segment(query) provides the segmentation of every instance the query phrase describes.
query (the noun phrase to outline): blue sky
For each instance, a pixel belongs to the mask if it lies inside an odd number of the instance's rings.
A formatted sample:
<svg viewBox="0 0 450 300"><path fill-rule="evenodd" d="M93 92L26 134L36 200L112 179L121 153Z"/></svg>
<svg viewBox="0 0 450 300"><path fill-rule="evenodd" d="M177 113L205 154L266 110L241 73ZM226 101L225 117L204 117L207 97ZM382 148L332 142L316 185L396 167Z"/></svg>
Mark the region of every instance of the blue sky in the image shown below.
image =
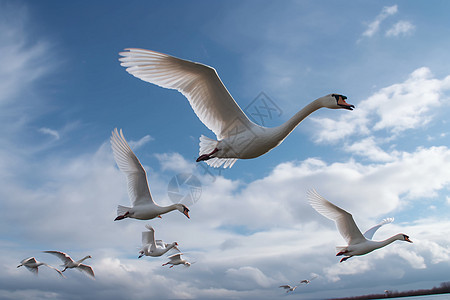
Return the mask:
<svg viewBox="0 0 450 300"><path fill-rule="evenodd" d="M0 196L1 202L0 235L0 299L42 298L65 299L127 297L142 298L205 298L270 299L286 296L277 286L291 284L317 273L320 277L288 297L306 299L356 295L394 289L429 288L448 280L449 257L450 155L449 145L450 45L449 3L442 1L368 1L213 1L130 1L126 3L113 1L0 1ZM357 108L353 111L320 109L308 117L280 146L258 159L238 161L232 168L220 172L195 163L199 135L214 136L196 117L185 98L178 92L161 88L131 77L118 62L119 52L128 47L150 49L213 66L239 105L245 109L262 91L282 112L266 122L278 126L311 101L328 93L343 93ZM108 139L114 127L120 127L147 171L153 197L163 206L171 203L166 190L171 179L179 173L194 174L202 183L201 199L190 207L190 221L176 212L164 216L162 220L113 222L117 205L129 205L125 178L114 162ZM396 221L381 228L374 238L381 240L402 231L410 236L414 244L398 243L339 265L334 246L344 243L331 221L316 213L307 203L306 190L314 187L327 199L352 213L362 231L389 216ZM78 259L90 253L97 278L95 282L73 270L64 281L50 270L41 269L39 277L16 267L23 258L31 256L56 266L60 263L43 250L61 250ZM137 258L144 224L152 224L161 240L176 241L194 263L191 268L162 268L165 258Z"/></svg>

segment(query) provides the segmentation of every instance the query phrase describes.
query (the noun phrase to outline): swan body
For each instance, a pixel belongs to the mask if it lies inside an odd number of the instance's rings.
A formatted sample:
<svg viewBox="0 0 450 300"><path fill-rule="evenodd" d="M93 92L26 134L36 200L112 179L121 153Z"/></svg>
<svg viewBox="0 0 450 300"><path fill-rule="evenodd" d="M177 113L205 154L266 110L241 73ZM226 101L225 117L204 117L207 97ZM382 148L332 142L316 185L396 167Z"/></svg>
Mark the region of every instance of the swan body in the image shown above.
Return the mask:
<svg viewBox="0 0 450 300"><path fill-rule="evenodd" d="M361 232L355 223L351 214L331 203L321 196L314 190L310 190L308 193L309 202L315 210L324 216L336 222L338 230L344 239L347 241L348 245L344 246L336 247L337 251L338 251L337 256L345 255L340 262L342 262L353 256L357 256L366 254L378 249L386 246L397 240L404 241L412 243L412 242L407 235L400 233L382 241L374 241L366 238ZM370 234L371 229L368 230L370 236L380 227L378 227Z"/></svg>
<svg viewBox="0 0 450 300"><path fill-rule="evenodd" d="M48 267L54 270L64 278L64 276L61 271L50 265L43 262L38 261L33 257L28 257L30 258L23 259L17 267L18 268L22 266L24 266L30 271L36 274L37 276L38 272L38 268L43 265Z"/></svg>
<svg viewBox="0 0 450 300"><path fill-rule="evenodd" d="M119 205L117 211L117 216L115 221L124 219L125 218L133 218L143 220L147 220L155 218L174 210L177 210L184 214L189 219L189 209L183 204L175 204L167 206L158 206L153 200L148 185L146 172L142 165L129 146L123 135L122 130L119 132L116 127L113 132L110 140L112 147L114 158L119 168L127 177L128 191L129 197L133 207L128 207Z"/></svg>
<svg viewBox="0 0 450 300"><path fill-rule="evenodd" d="M89 275L93 277L95 277L92 267L84 264L82 262L87 259L92 257L88 255L77 261L74 261L68 254L58 251L44 251L42 252L52 254L58 257L63 263L63 265L64 269L60 272L64 272L66 269L71 268L76 268Z"/></svg>
<svg viewBox="0 0 450 300"><path fill-rule="evenodd" d="M232 97L220 79L215 69L209 66L181 59L158 52L141 49L130 48L118 54L122 56L119 60L128 73L142 80L165 88L178 90L186 97L197 116L206 126L215 133L217 140L210 139L202 135L200 139L200 148L197 162L202 161L213 167L231 167L239 159L251 159L263 155L281 143L303 119L316 110L323 107L334 109L344 109L351 110L355 107L345 102L346 96L335 94L330 94L315 100L302 109L283 125L273 128L268 128L257 125L248 118Z"/></svg>
<svg viewBox="0 0 450 300"><path fill-rule="evenodd" d="M167 257L169 258L169 262L163 264L162 266L164 266L169 264L172 265L168 268L172 268L175 265L183 265L187 267L190 267L191 263L181 258L181 255L184 253L177 253Z"/></svg>
<svg viewBox="0 0 450 300"><path fill-rule="evenodd" d="M142 247L139 253L140 253L139 258L145 255L146 256L158 257L166 253L171 249L175 249L180 252L178 248L178 243L176 242L170 243L172 244L165 243L161 240L155 240L155 232L152 226L146 224L147 231L142 232Z"/></svg>
<svg viewBox="0 0 450 300"><path fill-rule="evenodd" d="M297 289L297 286L283 285L282 285L278 287L283 288L286 290L286 294L287 293L295 291L296 287Z"/></svg>

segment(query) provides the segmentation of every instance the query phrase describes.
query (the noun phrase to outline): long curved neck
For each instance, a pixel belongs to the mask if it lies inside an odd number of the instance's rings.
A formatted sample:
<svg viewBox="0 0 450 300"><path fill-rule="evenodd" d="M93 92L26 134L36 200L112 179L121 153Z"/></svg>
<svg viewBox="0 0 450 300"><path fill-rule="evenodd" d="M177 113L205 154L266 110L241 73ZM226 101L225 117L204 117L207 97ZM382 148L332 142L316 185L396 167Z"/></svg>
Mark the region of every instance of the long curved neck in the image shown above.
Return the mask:
<svg viewBox="0 0 450 300"><path fill-rule="evenodd" d="M322 103L321 98L320 98L313 101L307 105L293 116L287 121L283 124L277 127L276 128L278 132L278 133L282 138L283 139L293 131L305 118L313 112L325 106Z"/></svg>
<svg viewBox="0 0 450 300"><path fill-rule="evenodd" d="M387 239L382 241L378 241L376 242L377 246L377 248L376 249L384 247L388 245L397 240L398 240L402 239L398 236L400 235L397 235L393 236Z"/></svg>
<svg viewBox="0 0 450 300"><path fill-rule="evenodd" d="M85 256L85 257L81 259L78 261L77 262L77 263L81 263L85 260L89 258L89 256Z"/></svg>
<svg viewBox="0 0 450 300"><path fill-rule="evenodd" d="M172 205L162 207L161 205L160 208L160 214L164 214L171 211L176 210L177 208L176 204L172 204Z"/></svg>

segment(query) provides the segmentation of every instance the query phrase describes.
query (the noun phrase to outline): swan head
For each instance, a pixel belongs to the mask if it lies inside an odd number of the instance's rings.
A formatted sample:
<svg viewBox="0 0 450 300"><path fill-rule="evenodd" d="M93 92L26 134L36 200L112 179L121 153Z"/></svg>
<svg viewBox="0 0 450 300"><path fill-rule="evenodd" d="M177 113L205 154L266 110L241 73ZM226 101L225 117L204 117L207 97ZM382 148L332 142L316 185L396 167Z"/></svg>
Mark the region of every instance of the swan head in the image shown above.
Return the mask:
<svg viewBox="0 0 450 300"><path fill-rule="evenodd" d="M323 106L332 109L343 109L352 110L356 106L347 103L346 101L347 97L343 95L339 94L333 93L320 98L321 101Z"/></svg>
<svg viewBox="0 0 450 300"><path fill-rule="evenodd" d="M191 265L192 264L188 262L184 262L184 264L186 267L190 267Z"/></svg>
<svg viewBox="0 0 450 300"><path fill-rule="evenodd" d="M404 234L401 234L401 240L408 241L406 242L413 243L409 238L409 236Z"/></svg>
<svg viewBox="0 0 450 300"><path fill-rule="evenodd" d="M177 210L178 210L182 213L189 219L190 219L189 213L189 209L183 204L176 204L175 206Z"/></svg>

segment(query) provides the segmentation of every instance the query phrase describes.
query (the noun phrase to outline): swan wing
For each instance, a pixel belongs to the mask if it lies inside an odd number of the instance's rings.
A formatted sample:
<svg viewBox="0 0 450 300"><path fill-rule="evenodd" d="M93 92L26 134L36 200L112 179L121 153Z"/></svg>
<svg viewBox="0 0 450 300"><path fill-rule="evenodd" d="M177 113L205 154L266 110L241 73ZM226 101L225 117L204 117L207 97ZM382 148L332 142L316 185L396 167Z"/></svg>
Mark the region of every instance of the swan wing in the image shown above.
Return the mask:
<svg viewBox="0 0 450 300"><path fill-rule="evenodd" d="M24 265L28 263L32 264L36 264L37 263L37 259L36 261L35 257L31 257L23 259L20 263L22 265Z"/></svg>
<svg viewBox="0 0 450 300"><path fill-rule="evenodd" d="M38 275L38 267L33 267L26 265L24 265L27 269L28 270L37 275Z"/></svg>
<svg viewBox="0 0 450 300"><path fill-rule="evenodd" d="M94 272L91 266L86 265L84 264L80 264L78 267L78 269L84 272L93 277L95 277Z"/></svg>
<svg viewBox="0 0 450 300"><path fill-rule="evenodd" d="M394 218L387 218L383 220L378 224L374 226L369 229L363 234L366 239L372 239L376 231L381 227L386 224L392 223L394 220Z"/></svg>
<svg viewBox="0 0 450 300"><path fill-rule="evenodd" d="M313 190L308 191L309 202L314 209L321 214L326 217L330 219L335 221L339 232L349 245L354 244L360 243L366 240L359 229L355 223L353 218L351 214L340 208L328 201L319 194L313 189Z"/></svg>
<svg viewBox="0 0 450 300"><path fill-rule="evenodd" d="M149 244L155 244L154 231L153 227L147 224L146 227L149 230L147 231L142 232L142 245L145 246Z"/></svg>
<svg viewBox="0 0 450 300"><path fill-rule="evenodd" d="M62 272L58 269L46 263L44 263L42 264L54 270L64 278L65 278L65 277Z"/></svg>
<svg viewBox="0 0 450 300"><path fill-rule="evenodd" d="M170 259L170 261L174 261L181 260L181 255L184 253L178 253L168 256L168 259Z"/></svg>
<svg viewBox="0 0 450 300"><path fill-rule="evenodd" d="M124 56L119 59L122 66L127 68L126 71L132 75L142 80L165 88L178 90L188 99L191 106L198 117L208 128L214 132L219 140L227 137L236 120L248 127L256 125L251 122L232 97L222 82L214 68L201 64L181 59L158 52L141 49L130 48L118 54Z"/></svg>
<svg viewBox="0 0 450 300"><path fill-rule="evenodd" d="M120 170L126 175L128 188L128 194L133 206L154 203L148 185L146 172L138 159L131 149L124 137L122 130L118 131L116 127L113 132L110 140L113 152L114 158Z"/></svg>
<svg viewBox="0 0 450 300"><path fill-rule="evenodd" d="M52 254L58 257L64 264L68 264L69 263L74 262L72 258L68 255L65 253L58 251L44 251L42 252Z"/></svg>
<svg viewBox="0 0 450 300"><path fill-rule="evenodd" d="M289 289L292 287L289 285L282 285L278 287L281 287L279 288Z"/></svg>

